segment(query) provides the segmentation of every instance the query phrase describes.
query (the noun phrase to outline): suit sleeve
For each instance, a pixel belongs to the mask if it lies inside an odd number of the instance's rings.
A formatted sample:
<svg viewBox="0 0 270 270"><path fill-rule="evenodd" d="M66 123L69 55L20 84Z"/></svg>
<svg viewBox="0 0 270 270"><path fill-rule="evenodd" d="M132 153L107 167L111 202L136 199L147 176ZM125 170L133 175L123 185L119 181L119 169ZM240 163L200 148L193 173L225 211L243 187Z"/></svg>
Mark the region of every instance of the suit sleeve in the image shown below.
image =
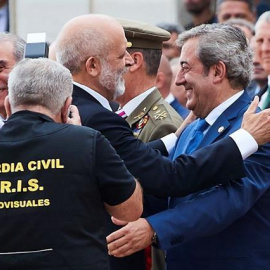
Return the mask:
<svg viewBox="0 0 270 270"><path fill-rule="evenodd" d="M167 158L162 156L160 152L151 148L139 140L134 138L131 130L125 120L110 111L105 110L100 113L93 114L82 123L99 131L107 138L120 156L124 161L128 169L140 182L145 191L157 196L184 196L188 194L217 184L221 184L245 176L242 158L237 146L231 138L227 138L196 152L191 156L182 155L172 162Z"/></svg>
<svg viewBox="0 0 270 270"><path fill-rule="evenodd" d="M158 139L160 140L156 140L151 142L147 142L146 145L147 145L151 148L157 150L164 156L168 156L169 154L163 142L161 141L163 140Z"/></svg>
<svg viewBox="0 0 270 270"><path fill-rule="evenodd" d="M245 161L245 165L247 177L229 183L225 185L220 185L196 194L191 195L184 198L172 198L170 203L175 205L174 209L169 209L147 218L148 221L157 233L159 240L162 249L166 250L173 247L178 244L217 233L225 229L239 218L246 214L267 191L270 198L269 188L270 184L270 162L269 158L270 150L270 144L261 148L253 155Z"/></svg>

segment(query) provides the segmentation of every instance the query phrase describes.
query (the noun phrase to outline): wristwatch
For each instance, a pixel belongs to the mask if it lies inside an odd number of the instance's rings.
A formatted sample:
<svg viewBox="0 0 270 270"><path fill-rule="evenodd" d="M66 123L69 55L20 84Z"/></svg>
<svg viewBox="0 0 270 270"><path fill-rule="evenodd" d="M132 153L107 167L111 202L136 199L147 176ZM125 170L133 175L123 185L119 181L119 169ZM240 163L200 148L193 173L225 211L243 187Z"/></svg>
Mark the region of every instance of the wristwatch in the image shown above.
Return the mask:
<svg viewBox="0 0 270 270"><path fill-rule="evenodd" d="M159 242L158 237L156 232L155 231L151 239L151 242L153 246L158 247L159 246Z"/></svg>

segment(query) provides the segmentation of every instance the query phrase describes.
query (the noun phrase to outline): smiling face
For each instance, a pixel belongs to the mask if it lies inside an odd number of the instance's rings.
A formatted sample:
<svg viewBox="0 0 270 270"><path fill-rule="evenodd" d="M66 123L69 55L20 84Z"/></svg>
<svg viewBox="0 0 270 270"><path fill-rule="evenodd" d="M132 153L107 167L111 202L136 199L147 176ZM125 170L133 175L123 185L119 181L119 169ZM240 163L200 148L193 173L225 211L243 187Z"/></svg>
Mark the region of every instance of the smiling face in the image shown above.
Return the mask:
<svg viewBox="0 0 270 270"><path fill-rule="evenodd" d="M269 76L270 72L270 27L270 23L268 22L260 22L257 28L256 29L255 42L256 40L256 47L258 54L259 58L264 69L267 73Z"/></svg>
<svg viewBox="0 0 270 270"><path fill-rule="evenodd" d="M180 70L177 75L175 81L176 85L183 85L185 88L187 101L186 106L188 109L193 111L195 115L201 118L205 118L212 110L212 109L216 107L217 93L213 88L212 77L213 75L211 69L207 75L201 62L198 58L195 53L198 45L198 38L192 38L185 42L182 48L180 58Z"/></svg>

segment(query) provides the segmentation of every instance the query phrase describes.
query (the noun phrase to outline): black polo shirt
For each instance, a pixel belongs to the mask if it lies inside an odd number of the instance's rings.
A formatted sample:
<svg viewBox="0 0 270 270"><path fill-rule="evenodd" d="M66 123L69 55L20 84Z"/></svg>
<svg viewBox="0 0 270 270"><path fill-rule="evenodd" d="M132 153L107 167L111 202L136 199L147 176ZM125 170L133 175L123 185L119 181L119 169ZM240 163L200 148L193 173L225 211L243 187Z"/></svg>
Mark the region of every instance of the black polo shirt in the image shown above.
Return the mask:
<svg viewBox="0 0 270 270"><path fill-rule="evenodd" d="M51 269L103 269L108 269L107 252L105 237L105 211L103 201L113 206L123 202L131 196L135 188L135 182L133 177L126 169L122 161L108 142L100 133L89 128L57 123L45 115L28 111L22 111L13 114L0 131L0 223L2 224L0 232L0 269Z"/></svg>

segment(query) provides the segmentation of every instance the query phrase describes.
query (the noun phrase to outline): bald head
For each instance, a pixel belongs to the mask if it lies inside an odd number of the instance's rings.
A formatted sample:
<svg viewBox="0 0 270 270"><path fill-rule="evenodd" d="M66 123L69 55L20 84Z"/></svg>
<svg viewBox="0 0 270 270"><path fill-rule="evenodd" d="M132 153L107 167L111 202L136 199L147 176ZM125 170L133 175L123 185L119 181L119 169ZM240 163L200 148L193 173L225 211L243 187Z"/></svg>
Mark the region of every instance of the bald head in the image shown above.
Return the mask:
<svg viewBox="0 0 270 270"><path fill-rule="evenodd" d="M115 99L118 96L123 94L125 90L124 80L122 76L130 65L135 64L127 50L127 41L122 26L114 19L107 16L90 14L77 17L66 23L56 41L56 60L69 69L75 82L82 84L90 88L109 100Z"/></svg>
<svg viewBox="0 0 270 270"><path fill-rule="evenodd" d="M100 58L105 58L114 42L118 42L125 39L124 31L121 25L114 19L108 16L93 14L89 14L76 17L66 23L63 28L57 40L56 55L57 60L70 70L72 74L79 72L83 63L91 56L96 56Z"/></svg>

